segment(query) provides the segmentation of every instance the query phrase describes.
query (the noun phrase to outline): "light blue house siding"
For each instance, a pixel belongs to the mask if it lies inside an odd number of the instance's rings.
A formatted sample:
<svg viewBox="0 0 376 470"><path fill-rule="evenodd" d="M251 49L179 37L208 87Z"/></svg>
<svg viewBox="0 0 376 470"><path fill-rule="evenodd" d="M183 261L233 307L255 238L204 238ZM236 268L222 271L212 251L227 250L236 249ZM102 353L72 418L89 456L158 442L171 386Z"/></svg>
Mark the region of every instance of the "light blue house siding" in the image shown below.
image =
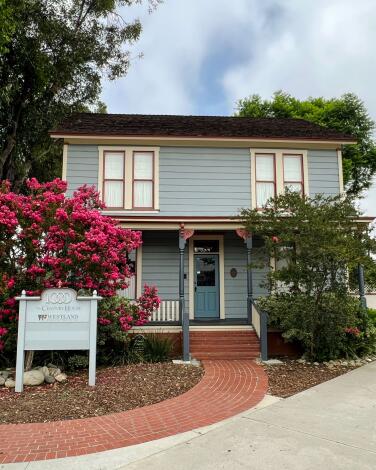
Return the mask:
<svg viewBox="0 0 376 470"><path fill-rule="evenodd" d="M251 170L249 149L221 148L212 148L162 147L160 151L160 181L159 185L160 209L160 215L178 216L183 215L199 215L224 216L237 214L240 208L249 206L251 198L251 182L250 178Z"/></svg>
<svg viewBox="0 0 376 470"><path fill-rule="evenodd" d="M330 196L339 194L340 190L339 181L339 173L337 152L334 150L308 150L308 166L309 188L310 197L320 193Z"/></svg>
<svg viewBox="0 0 376 470"><path fill-rule="evenodd" d="M157 285L161 300L177 300L179 295L179 264L178 231L143 231L142 263L142 284ZM247 255L244 241L231 231L224 233L224 278L225 300L225 318L247 318ZM261 286L268 268L254 268L253 273L253 288L255 297L266 294L267 290ZM189 302L188 275L188 247L185 254L185 290L186 308L188 308ZM236 278L231 277L230 272L235 267L237 274ZM255 262L260 259L255 248L253 252Z"/></svg>
<svg viewBox="0 0 376 470"><path fill-rule="evenodd" d="M143 244L142 249L142 286L145 284L157 286L160 298L163 300L177 300L179 297L179 254L178 243L179 231L142 231ZM188 274L188 250L186 250L184 271ZM188 278L185 281L185 292L188 293ZM186 308L188 308L188 294L186 294Z"/></svg>
<svg viewBox="0 0 376 470"><path fill-rule="evenodd" d="M162 147L160 147L159 180L160 216L223 216L236 215L241 207L249 207L251 202L251 176L250 153L249 149L229 148ZM308 150L308 172L310 195L321 193L328 195L339 194L338 162L336 150ZM99 154L97 145L68 145L67 169L68 195L72 194L75 189L84 184L98 186L98 166Z"/></svg>
<svg viewBox="0 0 376 470"><path fill-rule="evenodd" d="M85 184L92 186L98 187L98 174L99 156L98 145L69 145L67 155L67 176L68 188L67 195L71 196L76 189Z"/></svg>

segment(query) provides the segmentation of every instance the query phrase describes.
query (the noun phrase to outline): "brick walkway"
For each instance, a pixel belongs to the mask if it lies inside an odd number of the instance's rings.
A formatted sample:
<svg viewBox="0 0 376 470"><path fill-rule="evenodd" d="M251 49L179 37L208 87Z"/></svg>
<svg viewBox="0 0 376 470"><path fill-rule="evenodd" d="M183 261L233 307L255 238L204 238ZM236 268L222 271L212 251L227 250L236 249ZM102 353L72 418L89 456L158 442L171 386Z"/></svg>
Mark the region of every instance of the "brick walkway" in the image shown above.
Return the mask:
<svg viewBox="0 0 376 470"><path fill-rule="evenodd" d="M20 462L50 459L93 453L133 445L202 427L225 419L256 405L263 397L267 390L267 378L262 368L252 361L244 360L234 360L230 361L204 361L205 374L201 382L183 395L152 405L119 413L92 418L45 423L0 425L0 463Z"/></svg>

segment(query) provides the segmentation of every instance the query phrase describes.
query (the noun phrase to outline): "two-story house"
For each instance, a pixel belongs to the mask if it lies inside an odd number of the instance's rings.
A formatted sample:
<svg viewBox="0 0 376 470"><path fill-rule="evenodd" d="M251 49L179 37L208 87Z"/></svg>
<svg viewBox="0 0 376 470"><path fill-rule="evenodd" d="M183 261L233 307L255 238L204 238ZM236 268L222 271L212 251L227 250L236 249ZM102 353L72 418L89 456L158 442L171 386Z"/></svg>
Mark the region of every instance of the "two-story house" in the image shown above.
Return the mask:
<svg viewBox="0 0 376 470"><path fill-rule="evenodd" d="M75 114L50 133L52 138L64 139L63 178L68 182L68 195L83 184L95 185L108 208L103 212L119 220L123 226L142 231L143 245L132 256L136 273L125 295L133 298L140 295L144 284L157 285L162 303L151 324L145 328L183 335L185 360L191 353L197 357L253 357L259 354L256 334L261 336L262 319L252 304L253 299L268 293L260 285L266 269L251 269L248 264L256 258L262 240L255 234L246 233L237 218L240 209L247 207L261 208L268 199L289 187L307 195L319 193L334 195L343 191L341 147L354 141L350 136L298 119L262 119L230 117L91 114Z"/></svg>

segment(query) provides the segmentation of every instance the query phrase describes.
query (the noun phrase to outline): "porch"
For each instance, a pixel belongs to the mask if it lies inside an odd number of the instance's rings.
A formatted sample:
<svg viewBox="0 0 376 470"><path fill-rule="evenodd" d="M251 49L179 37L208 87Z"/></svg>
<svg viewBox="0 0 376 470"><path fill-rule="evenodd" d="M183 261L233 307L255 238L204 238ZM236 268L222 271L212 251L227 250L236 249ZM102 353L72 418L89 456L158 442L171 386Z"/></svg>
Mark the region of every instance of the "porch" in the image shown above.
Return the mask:
<svg viewBox="0 0 376 470"><path fill-rule="evenodd" d="M254 307L253 301L262 295L267 295L267 289L262 286L268 267L249 268L250 263L260 262L262 240L249 234L240 229L201 229L187 229L179 223L178 230L167 230L150 228L142 230L143 244L134 256L135 275L129 289L124 295L138 297L141 293L144 284L157 286L161 300L160 308L154 312L149 324L140 330L168 332L182 335L184 359L188 360L195 331L217 332L217 341L219 332L248 332L249 338L256 332L257 338L261 336L262 321L258 318L260 314ZM239 341L239 333L237 337L230 335L234 340Z"/></svg>

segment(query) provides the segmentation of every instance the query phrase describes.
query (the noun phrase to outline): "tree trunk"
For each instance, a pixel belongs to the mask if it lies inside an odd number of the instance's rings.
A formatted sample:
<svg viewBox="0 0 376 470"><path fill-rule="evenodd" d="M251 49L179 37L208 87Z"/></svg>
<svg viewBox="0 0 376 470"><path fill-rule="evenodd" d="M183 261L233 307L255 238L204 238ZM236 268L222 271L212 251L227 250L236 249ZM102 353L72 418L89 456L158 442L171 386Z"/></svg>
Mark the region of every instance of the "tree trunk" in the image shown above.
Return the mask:
<svg viewBox="0 0 376 470"><path fill-rule="evenodd" d="M29 371L31 369L34 357L34 351L26 351L25 360L25 371Z"/></svg>

